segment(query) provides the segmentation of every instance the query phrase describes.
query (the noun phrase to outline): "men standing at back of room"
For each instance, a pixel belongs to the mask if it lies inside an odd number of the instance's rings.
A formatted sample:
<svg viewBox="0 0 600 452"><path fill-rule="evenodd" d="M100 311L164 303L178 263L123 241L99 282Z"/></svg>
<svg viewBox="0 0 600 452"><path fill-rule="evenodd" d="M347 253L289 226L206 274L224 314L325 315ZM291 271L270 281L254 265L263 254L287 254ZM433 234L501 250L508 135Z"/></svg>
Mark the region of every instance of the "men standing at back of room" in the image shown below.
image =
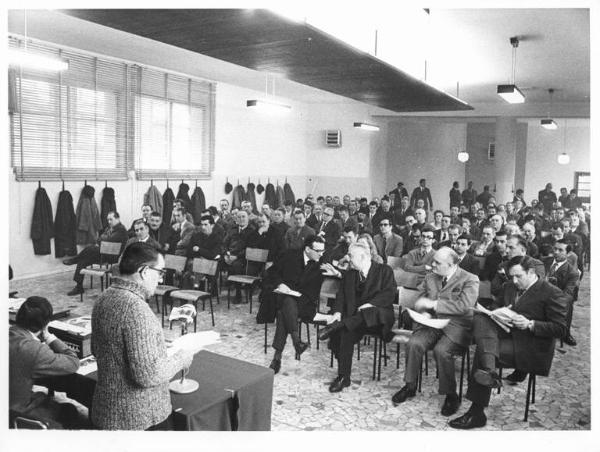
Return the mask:
<svg viewBox="0 0 600 452"><path fill-rule="evenodd" d="M477 192L477 191L473 189L473 182L469 180L467 187L461 194L462 201L467 208L471 208L469 207L476 202Z"/></svg>
<svg viewBox="0 0 600 452"><path fill-rule="evenodd" d="M408 197L409 195L407 190L404 186L403 182L398 182L396 188L389 192L390 195L394 195L394 203L392 207L394 211L395 210L400 207L401 201L404 197Z"/></svg>
<svg viewBox="0 0 600 452"><path fill-rule="evenodd" d="M426 179L422 178L419 182L419 186L414 189L411 198L411 206L416 209L417 205L417 200L422 199L424 202L424 210L426 211L433 208L433 202L431 196L430 190L426 186Z"/></svg>
<svg viewBox="0 0 600 452"><path fill-rule="evenodd" d="M67 295L76 295L84 293L83 284L84 275L80 274L81 270L92 264L99 263L101 258L100 251L100 245L102 241L109 242L121 243L121 252L128 238L128 234L125 226L121 223L119 214L113 210L107 214L107 227L100 236L96 245L92 245L85 248L76 256L62 261L66 265L78 264L77 265L73 279L76 283L75 288L68 292ZM116 263L118 256L106 256L104 262L111 264Z"/></svg>
<svg viewBox="0 0 600 452"><path fill-rule="evenodd" d="M556 193L552 191L552 183L547 183L544 189L538 192L538 200L541 205L543 205L545 212L550 212L553 206L557 201Z"/></svg>
<svg viewBox="0 0 600 452"><path fill-rule="evenodd" d="M458 181L454 181L452 187L449 192L449 206L450 208L455 207L460 207L462 199Z"/></svg>

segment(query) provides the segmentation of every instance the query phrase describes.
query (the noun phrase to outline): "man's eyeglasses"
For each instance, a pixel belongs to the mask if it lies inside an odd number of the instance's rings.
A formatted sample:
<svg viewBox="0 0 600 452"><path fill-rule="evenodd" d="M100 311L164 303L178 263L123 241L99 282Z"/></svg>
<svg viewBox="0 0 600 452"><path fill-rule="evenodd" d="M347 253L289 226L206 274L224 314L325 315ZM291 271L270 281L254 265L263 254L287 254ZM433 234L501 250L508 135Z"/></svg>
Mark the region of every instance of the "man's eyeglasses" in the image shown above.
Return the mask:
<svg viewBox="0 0 600 452"><path fill-rule="evenodd" d="M421 238L424 239L432 239L435 238L431 235L421 235Z"/></svg>
<svg viewBox="0 0 600 452"><path fill-rule="evenodd" d="M156 268L152 266L146 266L146 268L156 271L160 274L161 278L162 277L167 274L167 270L163 268L163 269Z"/></svg>
<svg viewBox="0 0 600 452"><path fill-rule="evenodd" d="M319 254L323 254L325 251L325 249L315 249L311 247L310 249L315 252Z"/></svg>
<svg viewBox="0 0 600 452"><path fill-rule="evenodd" d="M380 223L380 225L378 226L382 227L386 226L390 226L390 223Z"/></svg>

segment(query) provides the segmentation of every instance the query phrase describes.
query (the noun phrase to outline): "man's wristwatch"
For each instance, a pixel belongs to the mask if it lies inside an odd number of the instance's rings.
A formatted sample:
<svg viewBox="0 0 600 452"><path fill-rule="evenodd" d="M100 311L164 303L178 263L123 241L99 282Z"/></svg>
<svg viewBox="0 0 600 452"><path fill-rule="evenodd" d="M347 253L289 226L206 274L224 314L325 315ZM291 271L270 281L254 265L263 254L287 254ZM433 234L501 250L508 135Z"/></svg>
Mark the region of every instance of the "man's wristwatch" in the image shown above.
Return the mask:
<svg viewBox="0 0 600 452"><path fill-rule="evenodd" d="M532 332L533 332L534 326L534 320L530 320L528 324L528 329Z"/></svg>

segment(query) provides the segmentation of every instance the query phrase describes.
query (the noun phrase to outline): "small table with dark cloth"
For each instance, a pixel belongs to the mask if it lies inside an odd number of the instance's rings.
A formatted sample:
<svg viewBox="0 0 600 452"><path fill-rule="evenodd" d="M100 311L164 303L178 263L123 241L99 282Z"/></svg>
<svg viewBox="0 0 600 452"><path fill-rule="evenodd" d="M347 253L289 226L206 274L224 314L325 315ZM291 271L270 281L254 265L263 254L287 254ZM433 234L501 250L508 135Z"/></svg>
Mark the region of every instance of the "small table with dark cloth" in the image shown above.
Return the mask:
<svg viewBox="0 0 600 452"><path fill-rule="evenodd" d="M176 430L200 431L269 431L271 427L271 412L274 374L271 369L203 350L196 354L186 377L199 382L199 389L189 394L179 394L171 393L171 400L173 408L173 423ZM68 397L78 401L89 408L91 404L98 375L94 372L87 375L74 374L63 377L51 377L35 382L54 391L66 392ZM180 378L180 371L172 380Z"/></svg>

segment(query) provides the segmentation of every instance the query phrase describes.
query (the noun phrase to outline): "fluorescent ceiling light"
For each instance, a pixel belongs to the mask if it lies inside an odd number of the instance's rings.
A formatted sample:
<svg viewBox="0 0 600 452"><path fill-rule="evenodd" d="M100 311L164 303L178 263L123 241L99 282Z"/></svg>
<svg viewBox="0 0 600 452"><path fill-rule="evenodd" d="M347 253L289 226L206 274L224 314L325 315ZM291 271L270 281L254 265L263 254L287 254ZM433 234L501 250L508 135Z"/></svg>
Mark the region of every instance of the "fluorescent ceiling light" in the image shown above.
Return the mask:
<svg viewBox="0 0 600 452"><path fill-rule="evenodd" d="M261 110L270 111L287 111L291 110L291 106L275 102L270 101L258 100L247 100L247 108L256 108Z"/></svg>
<svg viewBox="0 0 600 452"><path fill-rule="evenodd" d="M34 69L46 71L63 71L69 69L69 63L65 60L32 53L26 51L21 49L8 49L9 65L25 67L30 69Z"/></svg>
<svg viewBox="0 0 600 452"><path fill-rule="evenodd" d="M354 122L354 126L355 128L359 128L364 130L373 131L378 131L380 130L379 126L365 123L359 122Z"/></svg>
<svg viewBox="0 0 600 452"><path fill-rule="evenodd" d="M516 85L497 85L497 94L509 103L513 104L518 103L524 103L525 97Z"/></svg>
<svg viewBox="0 0 600 452"><path fill-rule="evenodd" d="M556 130L558 127L557 123L552 119L548 119L550 118L546 119L542 119L540 123L542 127L543 127L548 130Z"/></svg>

